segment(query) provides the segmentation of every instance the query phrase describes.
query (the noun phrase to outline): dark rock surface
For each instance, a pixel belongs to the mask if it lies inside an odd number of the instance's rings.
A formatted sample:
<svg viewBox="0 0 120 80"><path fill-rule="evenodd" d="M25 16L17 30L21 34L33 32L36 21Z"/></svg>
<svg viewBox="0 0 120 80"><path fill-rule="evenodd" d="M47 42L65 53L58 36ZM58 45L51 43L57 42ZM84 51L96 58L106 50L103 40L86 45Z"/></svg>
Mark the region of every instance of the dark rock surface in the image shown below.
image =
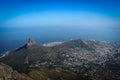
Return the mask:
<svg viewBox="0 0 120 80"><path fill-rule="evenodd" d="M0 64L0 80L32 80L32 79L26 76L24 76L19 73L15 70L12 69L12 68L5 64L1 63Z"/></svg>

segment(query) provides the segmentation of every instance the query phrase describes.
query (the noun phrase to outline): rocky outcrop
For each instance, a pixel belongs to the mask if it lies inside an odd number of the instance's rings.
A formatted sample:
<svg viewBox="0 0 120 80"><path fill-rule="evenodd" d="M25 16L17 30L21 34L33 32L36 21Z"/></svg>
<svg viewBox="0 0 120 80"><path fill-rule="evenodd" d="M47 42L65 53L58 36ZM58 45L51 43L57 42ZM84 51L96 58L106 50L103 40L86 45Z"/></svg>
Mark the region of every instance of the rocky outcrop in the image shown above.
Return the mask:
<svg viewBox="0 0 120 80"><path fill-rule="evenodd" d="M5 64L1 63L0 64L0 80L33 80L28 77L26 77L22 75L15 70L12 69L12 68Z"/></svg>
<svg viewBox="0 0 120 80"><path fill-rule="evenodd" d="M27 45L27 46L31 46L36 45L36 42L31 38L29 38Z"/></svg>

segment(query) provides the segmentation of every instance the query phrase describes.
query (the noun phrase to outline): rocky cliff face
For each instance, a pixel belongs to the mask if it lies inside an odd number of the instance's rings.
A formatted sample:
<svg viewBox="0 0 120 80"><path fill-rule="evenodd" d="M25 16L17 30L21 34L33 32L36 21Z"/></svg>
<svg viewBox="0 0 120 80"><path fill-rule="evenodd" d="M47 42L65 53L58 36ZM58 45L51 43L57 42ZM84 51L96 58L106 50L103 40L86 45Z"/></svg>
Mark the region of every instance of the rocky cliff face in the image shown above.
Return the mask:
<svg viewBox="0 0 120 80"><path fill-rule="evenodd" d="M36 45L36 42L31 38L29 38L27 45L28 46Z"/></svg>
<svg viewBox="0 0 120 80"><path fill-rule="evenodd" d="M5 64L1 63L0 64L0 80L33 80L28 77L26 77L22 75L15 70L12 69L12 68Z"/></svg>

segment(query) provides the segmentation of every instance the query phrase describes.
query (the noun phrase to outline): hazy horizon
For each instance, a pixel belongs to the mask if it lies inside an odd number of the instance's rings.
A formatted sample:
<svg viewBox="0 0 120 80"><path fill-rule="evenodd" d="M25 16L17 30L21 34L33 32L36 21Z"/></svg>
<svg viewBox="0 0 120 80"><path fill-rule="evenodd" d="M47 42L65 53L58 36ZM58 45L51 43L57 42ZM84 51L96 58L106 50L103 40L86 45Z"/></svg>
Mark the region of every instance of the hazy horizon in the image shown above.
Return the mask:
<svg viewBox="0 0 120 80"><path fill-rule="evenodd" d="M120 41L120 36L119 38L120 30L120 4L119 6L120 1L118 0L78 0L63 0L35 0L1 0L0 3L0 52L7 51L5 50L13 49L22 45L27 41L29 37L33 38L38 42L42 44L45 43L57 41L63 41L82 38L83 39L91 39L103 41L105 40L108 41Z"/></svg>

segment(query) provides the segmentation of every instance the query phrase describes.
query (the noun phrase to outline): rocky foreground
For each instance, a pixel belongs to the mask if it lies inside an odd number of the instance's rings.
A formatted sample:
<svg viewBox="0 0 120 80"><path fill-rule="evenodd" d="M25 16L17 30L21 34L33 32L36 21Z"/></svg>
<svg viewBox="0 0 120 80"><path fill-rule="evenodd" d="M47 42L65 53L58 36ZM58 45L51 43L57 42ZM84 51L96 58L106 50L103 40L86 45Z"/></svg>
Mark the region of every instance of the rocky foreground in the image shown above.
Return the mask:
<svg viewBox="0 0 120 80"><path fill-rule="evenodd" d="M18 71L18 72L27 77L25 80L30 79L37 80L120 80L120 43L114 42L99 41L85 40L80 40L82 39L77 40L73 40L65 42L55 46L44 46L37 44L34 40L30 39L29 39L28 43L27 43L23 46L11 52L0 59L0 61L12 67L13 69ZM18 79L13 78L13 80L24 80L21 76L21 78L16 78ZM0 74L3 79L4 80L3 75L1 74ZM4 78L6 79L5 80L10 80L8 79ZM1 70L2 72L2 67Z"/></svg>
<svg viewBox="0 0 120 80"><path fill-rule="evenodd" d="M19 73L15 70L14 70L9 66L5 64L1 63L0 64L0 80L33 80L24 74L21 74Z"/></svg>

